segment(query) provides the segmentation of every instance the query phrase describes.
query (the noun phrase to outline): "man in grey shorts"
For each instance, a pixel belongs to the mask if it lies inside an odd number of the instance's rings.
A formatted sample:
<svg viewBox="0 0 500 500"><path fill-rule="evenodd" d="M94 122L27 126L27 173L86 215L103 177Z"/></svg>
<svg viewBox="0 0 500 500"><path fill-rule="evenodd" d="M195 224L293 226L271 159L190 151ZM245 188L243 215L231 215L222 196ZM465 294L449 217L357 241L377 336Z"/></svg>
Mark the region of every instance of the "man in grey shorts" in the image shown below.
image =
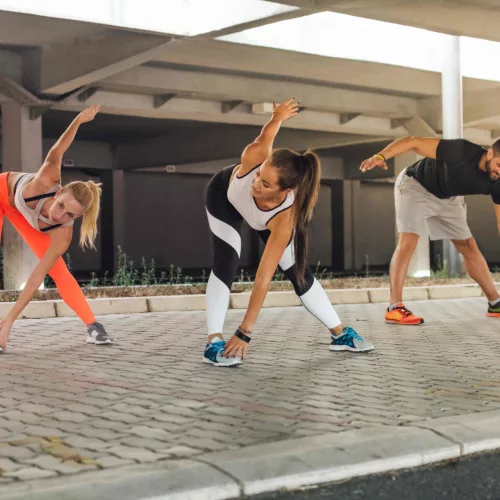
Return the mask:
<svg viewBox="0 0 500 500"><path fill-rule="evenodd" d="M500 297L493 282L488 266L471 233L467 223L466 211L458 196L477 194L491 195L500 231L500 139L487 149L462 139L453 140L417 137L404 137L397 140L361 164L360 171L365 172L378 166L387 171L386 160L412 150L424 158L407 168L398 176L395 186L396 219L399 235L399 241L390 263L390 279L391 295L385 318L387 323L407 325L419 325L424 323L423 318L413 315L403 304L402 295L409 264L425 224L428 228L431 240L450 239L463 256L466 270L479 285L488 299L488 316L500 317Z"/></svg>

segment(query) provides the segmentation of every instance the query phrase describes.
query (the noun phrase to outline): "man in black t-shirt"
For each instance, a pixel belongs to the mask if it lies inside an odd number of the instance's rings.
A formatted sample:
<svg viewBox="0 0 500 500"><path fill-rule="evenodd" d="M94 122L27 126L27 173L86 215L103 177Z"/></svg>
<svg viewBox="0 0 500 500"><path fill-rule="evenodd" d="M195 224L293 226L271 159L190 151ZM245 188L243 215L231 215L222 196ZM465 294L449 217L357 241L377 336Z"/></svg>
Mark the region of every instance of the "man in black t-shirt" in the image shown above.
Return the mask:
<svg viewBox="0 0 500 500"><path fill-rule="evenodd" d="M466 270L479 285L488 299L488 316L500 317L500 297L493 282L488 266L471 233L467 223L466 212L460 196L478 194L491 195L500 231L500 139L487 149L463 139L449 140L445 139L414 137L404 137L395 141L361 164L360 170L364 172L378 166L387 171L386 160L411 150L424 157L401 172L395 183L396 218L399 235L399 241L390 264L390 282L391 290L390 305L386 312L386 322L407 325L421 325L425 320L412 314L403 304L402 295L409 264L423 229L427 224L430 240L450 239L463 256Z"/></svg>

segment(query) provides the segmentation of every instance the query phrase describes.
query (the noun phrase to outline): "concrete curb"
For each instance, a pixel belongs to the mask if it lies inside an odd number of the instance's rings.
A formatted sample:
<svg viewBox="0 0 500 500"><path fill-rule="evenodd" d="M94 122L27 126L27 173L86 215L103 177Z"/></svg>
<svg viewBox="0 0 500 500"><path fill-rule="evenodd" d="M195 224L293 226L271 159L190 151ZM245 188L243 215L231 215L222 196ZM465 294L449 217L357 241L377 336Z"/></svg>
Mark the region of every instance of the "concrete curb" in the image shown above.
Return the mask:
<svg viewBox="0 0 500 500"><path fill-rule="evenodd" d="M199 311L205 309L205 295L174 295L168 296L120 298L100 298L87 300L95 315L120 314L129 314L153 312L180 311ZM476 285L442 285L444 286L410 287L404 289L404 301L436 299L449 299L479 297L483 295L481 289ZM389 303L389 288L373 288L371 289L330 289L325 291L333 304ZM75 313L61 300L51 300L49 301L34 301L29 304L22 313L21 318L36 318L75 317ZM293 291L280 291L268 293L263 307L280 307L299 306L300 302ZM234 309L247 309L250 297L249 292L231 294L229 308ZM10 302L0 302L0 318L4 318L14 303Z"/></svg>
<svg viewBox="0 0 500 500"><path fill-rule="evenodd" d="M379 426L252 446L240 449L206 454L183 460L170 460L149 465L134 466L95 473L82 473L72 477L57 478L5 485L1 488L2 500L51 500L55 498L63 500L86 500L96 498L114 498L122 500L218 500L239 498L249 495L314 485L372 474L419 466L462 457L475 452L500 448L500 410L424 421L402 426Z"/></svg>

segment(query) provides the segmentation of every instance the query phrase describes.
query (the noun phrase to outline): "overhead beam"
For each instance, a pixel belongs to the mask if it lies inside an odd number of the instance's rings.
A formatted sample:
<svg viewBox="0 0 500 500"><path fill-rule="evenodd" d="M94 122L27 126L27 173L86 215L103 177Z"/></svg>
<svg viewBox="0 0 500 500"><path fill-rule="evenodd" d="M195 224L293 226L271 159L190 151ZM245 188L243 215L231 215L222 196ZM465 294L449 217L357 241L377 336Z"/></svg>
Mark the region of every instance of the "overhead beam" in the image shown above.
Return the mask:
<svg viewBox="0 0 500 500"><path fill-rule="evenodd" d="M222 107L221 109L224 114L232 111L244 102L243 100L236 100L234 101L227 101L222 103Z"/></svg>
<svg viewBox="0 0 500 500"><path fill-rule="evenodd" d="M90 86L78 95L78 100L81 102L85 102L89 99L98 91L98 87L92 86Z"/></svg>
<svg viewBox="0 0 500 500"><path fill-rule="evenodd" d="M464 93L464 100L463 110L464 120L464 126L474 126L479 125L484 121L500 115L500 87L491 89L473 92L468 92Z"/></svg>
<svg viewBox="0 0 500 500"><path fill-rule="evenodd" d="M493 143L494 137L492 131L484 129L474 128L464 128L464 138L470 141L480 145L488 147Z"/></svg>
<svg viewBox="0 0 500 500"><path fill-rule="evenodd" d="M102 113L107 113L155 118L186 120L205 122L263 126L267 117L251 113L251 105L242 104L229 113L222 113L220 101L191 99L178 97L174 98L160 108L154 108L152 97L147 95L127 94L100 90L87 101L87 105L102 104ZM407 133L403 127L391 130L389 118L360 116L348 123L341 125L339 113L306 109L291 120L286 121L282 126L286 128L365 135L397 137ZM82 104L75 98L55 106L56 109L78 111L82 109Z"/></svg>
<svg viewBox="0 0 500 500"><path fill-rule="evenodd" d="M155 167L161 165L195 162L222 159L230 157L239 157L246 145L252 142L259 133L261 127L231 127L213 124L209 127L203 126L193 130L197 138L197 148L190 147L191 135L181 130L171 133L166 136L130 144L130 143L118 145L116 151L117 167L129 169ZM275 142L275 147L286 147L299 151L303 151L309 148L316 150L328 149L353 144L372 142L381 140L372 136L355 136L347 134L337 134L289 129L282 129Z"/></svg>
<svg viewBox="0 0 500 500"><path fill-rule="evenodd" d="M0 89L4 97L30 109L30 119L35 120L42 115L56 104L63 104L69 100L75 101L76 100L80 101L80 96L84 93L89 90L88 87L82 87L59 97L54 100L41 99L21 85L5 75L0 75Z"/></svg>
<svg viewBox="0 0 500 500"><path fill-rule="evenodd" d="M426 98L419 100L418 104L419 110L419 114L434 130L438 131L442 131L443 127L442 110L442 100L441 95L438 96Z"/></svg>
<svg viewBox="0 0 500 500"><path fill-rule="evenodd" d="M287 20L294 19L308 15L312 12L317 11L314 9L307 8L303 9L298 9L289 11L255 20L242 23L228 27L194 36L189 39L195 41L211 39L229 35L243 31Z"/></svg>
<svg viewBox="0 0 500 500"><path fill-rule="evenodd" d="M160 63L177 67L181 65L195 67L211 68L218 72L224 71L260 75L268 75L291 81L295 81L306 78L311 81L324 82L325 85L340 86L355 86L359 88L378 89L418 95L436 95L441 92L440 73L392 65L307 54L303 53L215 40L210 40L193 44L184 43L173 45L162 57L157 59ZM303 72L307 67L307 75Z"/></svg>
<svg viewBox="0 0 500 500"><path fill-rule="evenodd" d="M152 67L137 67L101 81L99 85L105 88L131 89L151 93L175 93L180 95L209 96L222 100L244 100L248 102L279 102L294 97L304 108L346 113L359 113L372 116L387 116L393 118L409 118L417 114L417 101L412 98L344 89L332 88L328 86L293 82L279 83L272 79L223 74Z"/></svg>
<svg viewBox="0 0 500 500"><path fill-rule="evenodd" d="M377 7L388 7L412 1L413 0L343 0L268 0L273 2L317 11L332 10L340 9L339 10L359 9L373 7L375 3Z"/></svg>
<svg viewBox="0 0 500 500"><path fill-rule="evenodd" d="M40 73L36 92L50 94L62 94L88 84L93 83L114 74L137 66L162 55L174 41L172 37L141 34L130 32L107 31L106 35L85 39L75 39L73 43L68 45L67 40L63 43L51 45L43 48L39 65ZM29 81L36 81L32 76Z"/></svg>
<svg viewBox="0 0 500 500"><path fill-rule="evenodd" d="M341 113L340 116L340 123L343 124L347 123L358 117L362 113Z"/></svg>
<svg viewBox="0 0 500 500"><path fill-rule="evenodd" d="M436 131L423 119L420 117L414 117L408 120L392 120L391 127L396 128L402 126L407 130L409 134L414 136L429 137L437 137L438 135Z"/></svg>
<svg viewBox="0 0 500 500"><path fill-rule="evenodd" d="M154 98L154 106L156 109L160 108L176 96L177 95L173 93L169 93L167 94L155 95Z"/></svg>
<svg viewBox="0 0 500 500"><path fill-rule="evenodd" d="M18 83L22 83L23 73L23 57L18 53L13 51L0 49L0 62L1 74L9 77Z"/></svg>

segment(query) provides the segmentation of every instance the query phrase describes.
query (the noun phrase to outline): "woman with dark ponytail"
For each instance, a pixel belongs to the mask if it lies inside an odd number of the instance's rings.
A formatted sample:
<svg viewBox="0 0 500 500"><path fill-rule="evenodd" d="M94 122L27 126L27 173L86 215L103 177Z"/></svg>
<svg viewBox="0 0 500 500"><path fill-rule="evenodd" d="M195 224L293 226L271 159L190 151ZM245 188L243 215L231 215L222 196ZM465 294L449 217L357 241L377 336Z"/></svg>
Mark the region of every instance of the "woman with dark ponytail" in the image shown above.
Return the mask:
<svg viewBox="0 0 500 500"><path fill-rule="evenodd" d="M331 331L330 351L347 350L357 352L373 350L373 344L363 339L350 327L343 325L320 284L313 276L307 262L308 237L307 228L318 198L321 174L320 159L311 151L302 154L286 149L273 149L273 143L282 122L296 115L299 109L293 98L277 106L273 105L272 117L255 140L243 150L240 164L227 167L213 177L207 189L206 207L208 219L213 238L214 262L207 288L206 297L208 336L203 362L219 366L232 366L240 363L245 356L251 337L253 327L269 289L270 283L278 265L292 284L303 305ZM236 273L241 251L241 230L244 219L258 234L266 245L255 279L249 305L242 323L228 343L223 340L222 332L229 301L231 287Z"/></svg>

